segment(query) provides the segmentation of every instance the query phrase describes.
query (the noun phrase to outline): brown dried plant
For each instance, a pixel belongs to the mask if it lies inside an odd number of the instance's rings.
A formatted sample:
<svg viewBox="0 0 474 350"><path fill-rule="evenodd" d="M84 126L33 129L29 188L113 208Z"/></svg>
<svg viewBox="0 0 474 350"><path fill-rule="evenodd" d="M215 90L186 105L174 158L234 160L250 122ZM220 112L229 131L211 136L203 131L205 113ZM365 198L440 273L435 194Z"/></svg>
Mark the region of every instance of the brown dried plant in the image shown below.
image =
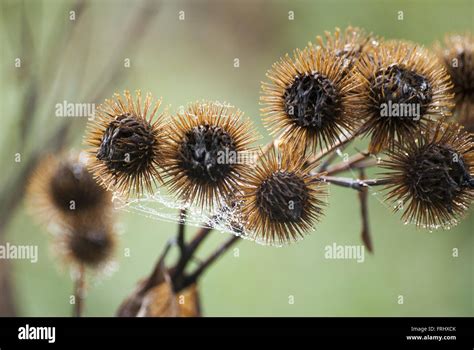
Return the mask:
<svg viewBox="0 0 474 350"><path fill-rule="evenodd" d="M373 252L368 216L368 192L371 186L385 186L387 201L403 212L402 219L430 229L451 227L465 215L474 198L474 146L471 134L458 125L447 123L456 101L458 118L466 123L464 108L470 111L471 88L464 78L472 75L472 49L469 39L449 39L443 52L444 66L426 48L404 41L385 41L358 28L350 28L320 37L303 49L296 49L292 57L285 55L266 73L270 81L262 83L261 110L265 124L275 137L256 153L254 143L258 138L250 122L240 110L222 103L202 101L191 104L182 112L166 118L161 114L155 118L160 102L153 106L151 95L147 94L143 103L139 91L135 100L129 92L103 103L97 119L89 124L86 142L90 147L91 169L102 188L130 196L151 193L161 184L183 204L178 219L178 231L175 238L169 241L151 274L141 281L119 308L117 316L200 316L201 312L197 288L200 277L218 258L243 237L267 244L282 245L298 240L313 231L323 215L329 184L355 190L359 193L362 241L369 251ZM31 186L45 201L39 206L70 224L64 236L68 247L66 256L84 265L97 266L108 259L115 244L112 227L107 215L100 215L100 219L87 221L83 216L59 215L63 204L74 192L67 183L68 176L63 175L57 185L62 189L60 195L45 191L37 184ZM196 252L215 227L206 222L191 240L185 237L186 212L192 205L215 215L228 211L235 214L229 221L234 234L203 259L196 259ZM370 136L368 148L339 163L334 164L338 154L358 137ZM381 115L384 104L404 105L412 104L419 109L419 115ZM379 165L387 171L381 176L367 180L365 169ZM87 202L93 212L95 203L108 211L109 204L92 196ZM175 245L180 253L172 265L166 263L167 254ZM447 65L454 57L462 62L462 70L451 70ZM358 172L359 178L346 178L338 175L349 170ZM91 190L100 192L92 178L88 178ZM42 176L55 183L50 169ZM192 271L190 263L197 260L197 266Z"/></svg>
<svg viewBox="0 0 474 350"><path fill-rule="evenodd" d="M363 126L361 132L370 137L369 152L378 153L383 150L392 148L397 140L402 143L406 140L413 138L420 128L424 129L426 121L435 118L443 119L450 116L453 103L452 85L445 69L439 65L434 55L424 48L411 43L400 41L391 41L383 44L369 56L362 58L357 68L364 83L361 88L363 96L361 107L361 113L363 120ZM408 113L393 115L386 115L384 111L388 111L395 105L400 110L408 110Z"/></svg>
<svg viewBox="0 0 474 350"><path fill-rule="evenodd" d="M474 37L471 32L463 34L456 34L446 35L443 46L437 42L435 49L441 61L448 72L454 85L455 101L455 117L458 122L465 127L468 132L474 133Z"/></svg>
<svg viewBox="0 0 474 350"><path fill-rule="evenodd" d="M124 91L124 100L119 94L115 94L113 99L107 100L98 109L97 116L88 124L88 132L85 140L86 144L92 147L89 151L91 160L90 169L101 184L109 190L113 189L127 196L133 192L140 195L147 191L152 191L154 186L162 182L160 170L164 163L163 148L165 143L164 118L163 114L156 115L162 100L153 103L152 95L148 93L143 102L140 91L136 91L136 99L133 98L129 91Z"/></svg>

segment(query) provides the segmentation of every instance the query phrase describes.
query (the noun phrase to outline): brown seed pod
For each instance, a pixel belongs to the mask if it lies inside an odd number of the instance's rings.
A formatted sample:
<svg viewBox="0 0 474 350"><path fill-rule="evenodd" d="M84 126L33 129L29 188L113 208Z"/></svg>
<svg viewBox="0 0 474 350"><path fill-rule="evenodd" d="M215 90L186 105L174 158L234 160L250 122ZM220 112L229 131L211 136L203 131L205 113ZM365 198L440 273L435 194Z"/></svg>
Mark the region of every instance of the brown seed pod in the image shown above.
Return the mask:
<svg viewBox="0 0 474 350"><path fill-rule="evenodd" d="M194 284L179 293L175 293L172 289L170 284L164 282L148 291L143 298L143 302L137 316L140 317L200 317L200 311L199 298L197 286Z"/></svg>
<svg viewBox="0 0 474 350"><path fill-rule="evenodd" d="M195 283L184 289L178 292L174 290L170 276L170 272L161 261L155 268L151 275L139 282L134 290L121 304L117 312L117 317L197 317L201 316L200 298L197 284Z"/></svg>
<svg viewBox="0 0 474 350"><path fill-rule="evenodd" d="M362 99L359 105L364 124L361 131L370 137L369 152L377 153L386 148L392 148L396 139L402 143L406 140L413 138L419 129L424 127L427 120L438 117L444 118L451 115L453 95L450 91L451 85L449 78L444 68L440 67L435 57L426 50L408 42L387 42L377 50L373 52L373 56L361 58L358 68L365 83L360 88Z"/></svg>
<svg viewBox="0 0 474 350"><path fill-rule="evenodd" d="M259 161L254 171L250 172L242 189L242 215L246 233L249 237L261 242L269 244L285 244L303 237L322 216L322 208L325 204L323 199L326 195L326 185L319 179L319 175L312 175L300 150L291 149L287 146L282 146L278 152L273 148L266 153L262 153Z"/></svg>
<svg viewBox="0 0 474 350"><path fill-rule="evenodd" d="M215 102L192 103L182 114L177 115L170 121L169 140L163 150L167 160L165 177L166 183L174 194L186 202L207 207L211 209L222 203L229 201L235 194L238 184L239 178L247 167L246 160L253 150L248 146L257 139L256 134L249 119L243 119L243 113L238 109Z"/></svg>
<svg viewBox="0 0 474 350"><path fill-rule="evenodd" d="M436 122L429 122L425 132L419 131L413 139L405 139L404 143L396 142L393 150L388 152L390 158L382 163L382 166L390 171L385 174L385 181L390 182L387 186L387 199L395 204L395 210L404 210L402 218L407 222L413 222L417 225L429 228L446 227L453 226L466 211L474 198L474 145L468 133L464 132L461 125Z"/></svg>
<svg viewBox="0 0 474 350"><path fill-rule="evenodd" d="M143 103L140 91L137 91L135 102L129 92L124 92L125 102L120 95L115 94L113 100L106 100L104 104L99 107L96 118L89 123L85 143L93 148L89 150L91 161L90 168L100 183L109 190L117 191L126 196L132 193L140 196L146 191L153 192L153 186L161 182L159 170L164 161L161 149L164 142L164 120L163 113L154 118L162 101L160 100L153 105L151 94L147 94Z"/></svg>
<svg viewBox="0 0 474 350"><path fill-rule="evenodd" d="M97 184L92 175L87 168L85 155L72 152L64 156L47 156L41 161L31 177L27 189L27 203L30 210L43 224L67 220L80 215L99 216L111 209L111 194Z"/></svg>
<svg viewBox="0 0 474 350"><path fill-rule="evenodd" d="M358 77L348 73L347 60L330 50L310 45L302 50L295 50L293 59L287 55L279 61L273 64L272 69L267 72L270 83L262 82L262 94L260 100L264 106L261 110L266 127L270 129L272 134L281 134L281 141L308 146L314 151L319 147L335 145L340 139L340 135L346 132L352 132L357 126L358 121L356 103L359 97L354 93L356 88L360 83Z"/></svg>
<svg viewBox="0 0 474 350"><path fill-rule="evenodd" d="M441 61L448 72L454 85L455 99L455 117L458 122L466 128L467 132L474 133L474 37L470 32L463 35L455 34L446 36L443 47L438 43L435 48Z"/></svg>
<svg viewBox="0 0 474 350"><path fill-rule="evenodd" d="M73 218L63 223L61 232L54 237L54 250L66 264L78 267L85 266L94 269L99 269L107 264L112 257L116 247L117 235L114 230L110 214L105 212L103 216L93 216L81 215Z"/></svg>
<svg viewBox="0 0 474 350"><path fill-rule="evenodd" d="M354 67L363 56L370 55L372 51L377 49L380 44L380 39L379 39L371 34L367 34L363 29L356 27L349 26L342 32L337 26L333 34L327 31L325 33L325 40L320 36L316 36L316 44L334 53L336 56L344 59L346 63L345 65L348 72Z"/></svg>

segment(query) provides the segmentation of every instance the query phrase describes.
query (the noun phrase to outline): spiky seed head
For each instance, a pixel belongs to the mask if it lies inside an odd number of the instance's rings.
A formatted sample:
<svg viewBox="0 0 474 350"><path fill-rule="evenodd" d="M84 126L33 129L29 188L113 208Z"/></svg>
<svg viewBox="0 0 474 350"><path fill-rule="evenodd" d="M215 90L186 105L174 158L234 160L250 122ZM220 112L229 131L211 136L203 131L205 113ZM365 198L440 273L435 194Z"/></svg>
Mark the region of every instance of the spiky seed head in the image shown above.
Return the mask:
<svg viewBox="0 0 474 350"><path fill-rule="evenodd" d="M43 224L48 224L54 221L68 220L79 215L84 215L99 216L111 209L111 194L101 187L97 183L87 168L87 159L83 153L69 152L71 153L58 156L48 155L41 161L31 177L27 189L28 207Z"/></svg>
<svg viewBox="0 0 474 350"><path fill-rule="evenodd" d="M250 120L243 117L243 113L234 107L217 102L203 102L192 103L182 114L178 114L171 120L168 141L163 151L167 160L165 177L171 191L179 198L186 202L212 209L220 204L229 202L236 193L240 177L247 167L246 161L252 152L251 143L256 140L256 133L252 128Z"/></svg>
<svg viewBox="0 0 474 350"><path fill-rule="evenodd" d="M357 126L358 121L356 103L358 97L353 93L359 84L358 76L354 76L347 71L347 63L343 57L338 57L333 51L311 45L302 50L295 50L293 59L287 55L274 64L267 74L270 83L262 82L262 94L260 100L264 106L261 110L264 116L265 125L271 130L272 134L280 134L282 141L306 146L315 151L317 147L330 146L341 140L340 136L345 132L352 132Z"/></svg>
<svg viewBox="0 0 474 350"><path fill-rule="evenodd" d="M455 117L458 122L466 128L467 132L474 133L474 35L467 33L463 35L459 34L446 35L444 45L436 44L435 48L441 61L448 72L454 85L455 99Z"/></svg>
<svg viewBox="0 0 474 350"><path fill-rule="evenodd" d="M319 175L312 175L301 150L295 150L285 146L281 146L278 152L273 148L260 156L260 160L253 172L249 173L242 190L242 217L244 222L245 234L251 238L267 244L285 244L303 237L321 217L324 204L325 191L326 185L319 179Z"/></svg>
<svg viewBox="0 0 474 350"><path fill-rule="evenodd" d="M85 266L98 271L109 263L116 248L117 236L112 223L111 216L96 216L94 217L82 215L68 221L63 224L61 233L54 237L55 251L65 263L76 267Z"/></svg>
<svg viewBox="0 0 474 350"><path fill-rule="evenodd" d="M439 66L434 56L426 50L408 42L387 42L374 52L372 57L364 57L360 62L358 69L365 83L359 87L363 103L359 104L364 124L361 131L370 137L369 152L375 153L392 148L396 140L402 143L406 140L412 138L419 130L423 128L427 120L439 117L443 118L451 115L453 95L450 91L451 85L449 78L444 68Z"/></svg>
<svg viewBox="0 0 474 350"><path fill-rule="evenodd" d="M164 143L164 130L165 122L162 114L155 116L160 105L161 99L154 104L151 94L147 94L143 103L140 91L137 91L135 101L129 92L125 90L124 95L125 101L119 94L115 94L113 100L107 100L98 108L97 115L88 125L88 133L85 140L86 144L92 147L89 151L91 162L90 168L100 183L109 190L117 191L127 197L131 194L142 195L145 191L152 192L154 185L161 183L160 170L164 162L161 150Z"/></svg>
<svg viewBox="0 0 474 350"><path fill-rule="evenodd" d="M361 58L367 55L371 55L372 51L377 49L380 44L380 39L371 34L367 34L363 29L356 27L349 26L343 31L336 27L334 33L325 30L324 40L321 36L316 36L316 44L334 53L336 56L344 59L347 72L349 72L358 62Z"/></svg>
<svg viewBox="0 0 474 350"><path fill-rule="evenodd" d="M420 226L432 228L453 226L466 211L474 198L474 143L460 125L432 122L428 122L426 131L419 131L414 139L406 139L404 143L396 142L393 150L388 152L390 158L382 163L382 167L390 170L385 174L385 181L388 181L387 190L387 199L393 203L395 210L404 210L403 219L408 222L413 222Z"/></svg>

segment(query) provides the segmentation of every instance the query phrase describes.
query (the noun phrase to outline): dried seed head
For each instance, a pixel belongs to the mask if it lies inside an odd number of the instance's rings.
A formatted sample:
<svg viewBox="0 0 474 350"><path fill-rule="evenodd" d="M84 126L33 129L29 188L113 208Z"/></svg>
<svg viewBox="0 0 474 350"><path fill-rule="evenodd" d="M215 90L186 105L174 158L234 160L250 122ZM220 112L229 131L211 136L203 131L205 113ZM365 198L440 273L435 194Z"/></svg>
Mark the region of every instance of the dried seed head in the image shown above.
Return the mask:
<svg viewBox="0 0 474 350"><path fill-rule="evenodd" d="M272 134L281 134L282 142L289 142L307 146L314 150L325 145L329 146L335 144L343 133L353 131L357 126L358 121L356 103L358 97L353 93L359 82L358 77L348 73L347 64L342 57L338 57L335 53L320 47L310 46L302 50L296 50L292 60L288 55L273 65L267 76L272 82L262 84L262 95L260 99L265 107L261 110L264 116L265 125L271 130Z"/></svg>
<svg viewBox="0 0 474 350"><path fill-rule="evenodd" d="M430 122L426 132L419 132L415 138L406 140L403 144L397 142L394 149L389 152L390 159L384 162L382 166L391 171L385 174L387 181L389 181L387 198L396 203L396 210L404 209L403 219L407 221L412 221L419 225L431 228L452 226L467 209L474 198L474 143L459 125Z"/></svg>
<svg viewBox="0 0 474 350"><path fill-rule="evenodd" d="M97 118L88 125L88 134L85 141L88 145L93 147L89 152L92 158L91 169L101 184L108 189L117 191L127 196L132 192L140 196L145 191L153 191L153 185L161 181L159 170L164 161L161 149L164 142L164 123L162 114L154 118L161 101L157 102L148 117L149 110L153 104L151 94L147 94L142 111L142 103L141 94L138 90L135 102L129 92L125 91L124 95L126 104L120 95L115 94L115 100L106 100L104 104L99 107Z"/></svg>
<svg viewBox="0 0 474 350"><path fill-rule="evenodd" d="M213 182L221 181L227 177L232 170L232 164L224 162L220 163L218 160L220 154L231 153L236 151L236 146L234 141L227 131L220 126L205 124L195 126L186 133L180 148L181 162L182 167L186 170L189 176L194 178L198 181L206 182L209 180Z"/></svg>
<svg viewBox="0 0 474 350"><path fill-rule="evenodd" d="M326 77L317 73L296 77L292 85L288 86L284 94L285 106L285 110L290 119L298 126L304 128L317 128L322 125L323 120L330 122L329 119L336 115L341 107L341 103L338 92L330 80Z"/></svg>
<svg viewBox="0 0 474 350"><path fill-rule="evenodd" d="M89 215L93 216L102 215L111 208L111 194L98 185L91 173L87 170L85 154L78 154L73 152L67 155L59 157L51 156L47 156L40 164L30 179L27 191L28 203L30 210L40 219L42 223L47 224L53 221L67 220L80 215Z"/></svg>
<svg viewBox="0 0 474 350"><path fill-rule="evenodd" d="M106 129L101 143L96 155L97 159L104 162L109 170L124 173L129 175L139 172L147 168L152 161L153 157L153 146L155 139L150 126L144 120L138 119L129 113L114 117L116 118L110 123ZM137 155L137 157L130 157L130 161L124 161L127 155Z"/></svg>
<svg viewBox="0 0 474 350"><path fill-rule="evenodd" d="M318 175L311 175L300 150L296 150L283 147L278 154L273 148L265 154L262 153L260 162L254 172L250 173L243 189L242 217L245 223L245 234L258 241L270 244L286 244L301 237L312 228L322 215L322 207L324 203L322 199L325 194L325 184L319 180Z"/></svg>
<svg viewBox="0 0 474 350"><path fill-rule="evenodd" d="M373 52L373 56L363 58L358 66L359 70L365 81L359 88L364 101L360 105L364 123L362 132L370 136L369 152L377 153L386 148L393 148L394 142L397 140L403 143L405 139L413 138L419 129L423 129L426 121L433 117L443 117L450 116L453 96L449 91L451 87L448 76L444 69L438 66L437 62L428 51L407 42L389 42L381 46L379 50Z"/></svg>
<svg viewBox="0 0 474 350"><path fill-rule="evenodd" d="M379 105L387 101L398 104L405 103L414 103L420 106L422 115L425 114L432 100L433 94L430 83L427 78L399 64L394 63L385 68L382 68L376 72L371 87L370 96Z"/></svg>
<svg viewBox="0 0 474 350"><path fill-rule="evenodd" d="M278 222L297 222L302 218L304 206L307 202L309 194L308 188L302 178L293 172L285 171L278 171L273 173L261 184L256 193L256 204L260 209L271 221ZM291 207L289 203L295 204Z"/></svg>
<svg viewBox="0 0 474 350"><path fill-rule="evenodd" d="M228 201L235 193L239 178L247 166L245 162L251 151L249 146L256 138L249 120L242 118L243 113L232 107L212 102L192 103L183 114L178 114L171 122L169 136L169 141L163 151L167 158L166 173L167 182L172 192L185 201L212 208L218 203Z"/></svg>
<svg viewBox="0 0 474 350"><path fill-rule="evenodd" d="M325 33L325 40L320 36L316 36L316 42L319 46L327 49L332 52L338 57L343 58L348 71L354 67L363 56L370 55L372 51L377 49L380 44L379 39L357 27L348 26L343 34L339 28L336 28L333 34L327 31Z"/></svg>
<svg viewBox="0 0 474 350"><path fill-rule="evenodd" d="M444 65L448 72L454 85L455 99L455 116L457 121L470 133L474 133L474 36L470 33L463 35L450 35L445 37L444 48L438 43L435 48L441 61Z"/></svg>
<svg viewBox="0 0 474 350"><path fill-rule="evenodd" d="M56 251L65 262L74 266L86 266L93 269L99 269L105 266L111 259L115 250L117 237L109 216L96 217L86 216L80 216L70 220L64 224L61 233L55 236Z"/></svg>
<svg viewBox="0 0 474 350"><path fill-rule="evenodd" d="M58 209L68 213L72 213L79 212L94 208L103 204L104 199L108 196L103 189L99 186L85 167L85 164L81 162L76 163L66 162L60 162L56 170L52 176L49 185L52 199ZM74 210L71 210L71 203L75 201Z"/></svg>

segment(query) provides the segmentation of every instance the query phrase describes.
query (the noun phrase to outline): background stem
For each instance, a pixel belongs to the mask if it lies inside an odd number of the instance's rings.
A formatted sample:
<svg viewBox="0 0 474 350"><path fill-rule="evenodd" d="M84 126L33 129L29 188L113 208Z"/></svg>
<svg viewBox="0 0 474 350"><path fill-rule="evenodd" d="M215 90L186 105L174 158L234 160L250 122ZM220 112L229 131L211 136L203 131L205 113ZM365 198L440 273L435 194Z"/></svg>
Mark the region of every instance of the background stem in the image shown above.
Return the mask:
<svg viewBox="0 0 474 350"><path fill-rule="evenodd" d="M85 270L83 265L81 264L79 267L79 272L74 284L74 290L75 302L73 310L73 316L76 317L81 317L83 313L84 303L83 303L85 275Z"/></svg>

